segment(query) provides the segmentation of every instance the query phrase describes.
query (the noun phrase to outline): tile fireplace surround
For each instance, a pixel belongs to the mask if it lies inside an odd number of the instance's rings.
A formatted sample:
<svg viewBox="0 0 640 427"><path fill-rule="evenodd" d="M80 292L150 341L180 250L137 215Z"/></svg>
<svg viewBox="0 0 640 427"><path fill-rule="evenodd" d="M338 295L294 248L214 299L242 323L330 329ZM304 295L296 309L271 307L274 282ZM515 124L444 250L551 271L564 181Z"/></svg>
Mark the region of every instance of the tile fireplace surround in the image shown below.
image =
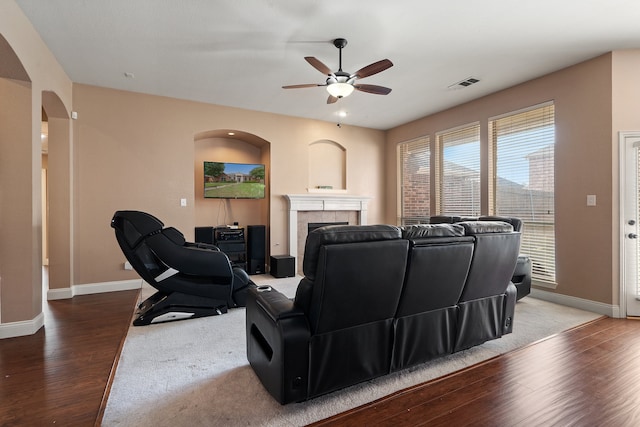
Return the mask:
<svg viewBox="0 0 640 427"><path fill-rule="evenodd" d="M288 232L289 238L289 254L296 257L297 272L302 275L302 261L309 223L320 222L347 222L351 224L367 225L367 204L371 197L365 197L337 194L305 194L301 195L284 195L288 202L289 214Z"/></svg>

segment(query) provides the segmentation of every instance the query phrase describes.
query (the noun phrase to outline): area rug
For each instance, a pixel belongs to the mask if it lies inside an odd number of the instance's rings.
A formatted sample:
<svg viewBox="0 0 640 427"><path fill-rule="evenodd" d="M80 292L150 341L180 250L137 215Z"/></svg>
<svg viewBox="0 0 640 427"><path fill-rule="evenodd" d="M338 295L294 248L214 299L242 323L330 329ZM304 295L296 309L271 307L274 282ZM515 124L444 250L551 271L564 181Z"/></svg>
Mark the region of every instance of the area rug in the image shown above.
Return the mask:
<svg viewBox="0 0 640 427"><path fill-rule="evenodd" d="M246 357L245 328L245 309L233 309L224 315L130 328L124 345L103 417L103 426L285 426L301 426L326 418L372 401L397 391L456 371L534 342L595 319L601 315L527 297L517 303L513 333L468 350L432 361L425 364L363 383L305 402L282 406L267 393L250 367ZM266 275L252 277L257 284L267 284L292 297L300 278L276 279Z"/></svg>

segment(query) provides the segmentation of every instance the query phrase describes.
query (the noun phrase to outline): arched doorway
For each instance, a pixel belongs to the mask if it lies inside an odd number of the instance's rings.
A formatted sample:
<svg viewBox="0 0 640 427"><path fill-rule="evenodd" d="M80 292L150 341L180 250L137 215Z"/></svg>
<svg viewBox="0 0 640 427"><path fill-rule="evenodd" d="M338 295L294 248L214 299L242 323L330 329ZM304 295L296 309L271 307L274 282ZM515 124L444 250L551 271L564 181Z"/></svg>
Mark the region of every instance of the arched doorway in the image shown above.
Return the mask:
<svg viewBox="0 0 640 427"><path fill-rule="evenodd" d="M47 142L46 147L43 143L43 167L46 171L46 180L42 190L43 194L43 252L48 255L48 286L47 299L69 298L72 296L71 225L72 210L71 201L72 188L71 177L71 146L70 142L71 124L68 111L56 93L49 91L43 91L42 96L43 124L43 131L47 129L47 134L43 136L43 141Z"/></svg>

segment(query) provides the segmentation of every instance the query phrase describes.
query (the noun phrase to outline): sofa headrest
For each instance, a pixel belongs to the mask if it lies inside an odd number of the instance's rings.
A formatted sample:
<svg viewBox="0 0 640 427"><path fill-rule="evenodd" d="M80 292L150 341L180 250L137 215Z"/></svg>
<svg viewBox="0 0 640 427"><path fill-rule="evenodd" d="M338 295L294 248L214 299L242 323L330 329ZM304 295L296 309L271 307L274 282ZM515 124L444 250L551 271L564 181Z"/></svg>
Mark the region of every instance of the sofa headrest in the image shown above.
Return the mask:
<svg viewBox="0 0 640 427"><path fill-rule="evenodd" d="M305 247L303 262L303 271L306 277L314 277L319 255L320 247L325 245L374 241L395 240L401 238L401 232L400 228L392 225L331 225L318 228L308 234Z"/></svg>
<svg viewBox="0 0 640 427"><path fill-rule="evenodd" d="M451 215L438 215L434 216L431 216L429 222L433 224L446 223L456 223L464 221L470 221L477 220L477 217L471 217Z"/></svg>
<svg viewBox="0 0 640 427"><path fill-rule="evenodd" d="M407 226L402 228L402 237L409 240L414 239L428 237L455 237L464 236L465 232L463 227L457 224L443 223L438 223L434 224L420 224Z"/></svg>
<svg viewBox="0 0 640 427"><path fill-rule="evenodd" d="M522 231L522 221L518 218L512 217L490 216L482 216L477 219L480 221L500 221L508 223L512 225L514 230L519 232Z"/></svg>
<svg viewBox="0 0 640 427"><path fill-rule="evenodd" d="M506 233L513 232L514 230L512 225L508 223L501 221L464 221L457 224L463 227L466 235L473 235L491 233Z"/></svg>

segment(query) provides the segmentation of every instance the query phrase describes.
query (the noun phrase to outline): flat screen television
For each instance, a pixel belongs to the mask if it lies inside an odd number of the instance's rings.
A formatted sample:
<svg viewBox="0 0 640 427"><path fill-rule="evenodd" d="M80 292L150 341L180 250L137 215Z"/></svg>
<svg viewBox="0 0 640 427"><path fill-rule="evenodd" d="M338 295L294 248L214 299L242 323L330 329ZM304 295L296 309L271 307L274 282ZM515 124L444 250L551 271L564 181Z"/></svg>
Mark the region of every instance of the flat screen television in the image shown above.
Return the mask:
<svg viewBox="0 0 640 427"><path fill-rule="evenodd" d="M265 197L265 164L236 163L204 161L204 198L237 199L261 199Z"/></svg>

